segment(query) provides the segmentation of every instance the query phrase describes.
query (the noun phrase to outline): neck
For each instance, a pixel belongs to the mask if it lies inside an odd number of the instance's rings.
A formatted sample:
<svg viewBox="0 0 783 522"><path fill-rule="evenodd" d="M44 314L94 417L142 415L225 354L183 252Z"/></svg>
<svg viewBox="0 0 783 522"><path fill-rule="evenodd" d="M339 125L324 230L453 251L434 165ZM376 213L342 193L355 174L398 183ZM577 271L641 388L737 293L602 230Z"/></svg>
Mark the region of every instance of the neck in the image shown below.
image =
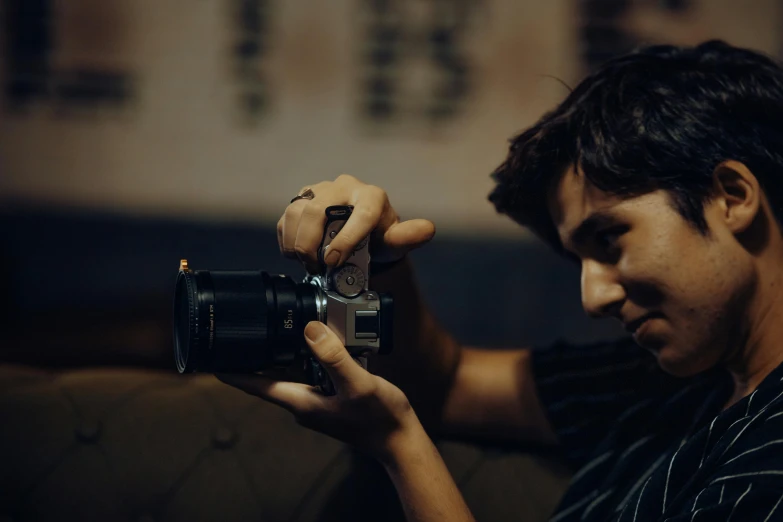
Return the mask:
<svg viewBox="0 0 783 522"><path fill-rule="evenodd" d="M724 364L734 379L734 393L726 407L727 407L753 392L770 372L783 362L783 294L783 273L780 269L781 261L776 257L774 266L767 266L759 270L760 275L755 294L748 312L745 332L740 343L741 349L734 353ZM772 274L765 278L762 274Z"/></svg>

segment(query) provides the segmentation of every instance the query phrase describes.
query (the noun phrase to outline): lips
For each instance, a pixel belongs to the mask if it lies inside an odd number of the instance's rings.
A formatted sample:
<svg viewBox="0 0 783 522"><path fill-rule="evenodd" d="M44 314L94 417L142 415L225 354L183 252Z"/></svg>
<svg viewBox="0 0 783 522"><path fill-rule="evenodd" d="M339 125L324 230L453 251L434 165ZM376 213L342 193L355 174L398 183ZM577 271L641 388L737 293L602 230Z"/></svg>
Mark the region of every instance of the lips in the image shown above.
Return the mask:
<svg viewBox="0 0 783 522"><path fill-rule="evenodd" d="M632 334L634 334L643 323L652 318L656 315L651 313L652 314L647 314L643 316L632 321L626 323L625 326L626 331Z"/></svg>

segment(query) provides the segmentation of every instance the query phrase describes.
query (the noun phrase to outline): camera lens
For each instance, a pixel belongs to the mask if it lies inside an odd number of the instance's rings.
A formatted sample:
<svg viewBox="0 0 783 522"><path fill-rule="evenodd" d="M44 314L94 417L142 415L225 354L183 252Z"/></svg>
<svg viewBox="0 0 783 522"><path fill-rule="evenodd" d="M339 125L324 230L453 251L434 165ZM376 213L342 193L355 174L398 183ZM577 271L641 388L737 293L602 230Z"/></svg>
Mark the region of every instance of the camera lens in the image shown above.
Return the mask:
<svg viewBox="0 0 783 522"><path fill-rule="evenodd" d="M303 337L304 326L310 321L318 319L317 296L319 289L312 284L295 282L286 275L271 275L262 271L206 271L181 270L177 278L174 301L174 337L176 366L180 373L201 372L250 372L291 364L306 346Z"/></svg>

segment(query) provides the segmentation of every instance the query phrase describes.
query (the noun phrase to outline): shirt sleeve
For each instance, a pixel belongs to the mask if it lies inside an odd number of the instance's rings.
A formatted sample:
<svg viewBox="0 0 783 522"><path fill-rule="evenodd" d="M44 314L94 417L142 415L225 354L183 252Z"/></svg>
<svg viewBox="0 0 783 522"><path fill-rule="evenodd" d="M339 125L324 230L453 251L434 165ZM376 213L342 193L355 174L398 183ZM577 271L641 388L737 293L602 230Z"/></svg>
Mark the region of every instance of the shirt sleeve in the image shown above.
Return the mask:
<svg viewBox="0 0 783 522"><path fill-rule="evenodd" d="M654 356L636 345L630 337L614 341L582 345L559 342L547 348L534 349L532 359L532 369L538 395L547 416L558 437L563 454L576 470L585 463L609 433L620 428L623 421L644 416L645 410L654 411L666 396L671 396L683 383L665 373L660 369ZM625 422L627 427L634 422Z"/></svg>

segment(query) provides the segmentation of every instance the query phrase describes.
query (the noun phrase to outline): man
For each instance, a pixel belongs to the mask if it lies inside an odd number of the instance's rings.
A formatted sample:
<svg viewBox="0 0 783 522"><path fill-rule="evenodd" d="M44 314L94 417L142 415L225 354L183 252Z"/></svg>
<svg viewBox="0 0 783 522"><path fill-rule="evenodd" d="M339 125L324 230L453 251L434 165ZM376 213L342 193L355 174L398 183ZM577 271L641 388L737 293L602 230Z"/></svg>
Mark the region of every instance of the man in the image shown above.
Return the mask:
<svg viewBox="0 0 783 522"><path fill-rule="evenodd" d="M552 520L671 520L783 520L783 329L783 69L768 58L717 41L691 48L653 47L613 60L581 83L558 107L512 141L507 160L492 174L497 184L490 197L495 206L580 265L583 307L590 315L616 317L634 338L588 346L556 346L549 350L492 352L458 346L434 321L418 297L404 252L428 242L435 229L426 219L400 222L382 190L347 176L310 186L309 198L292 202L278 225L281 250L312 268L328 204L355 204L355 213L334 241L326 259L333 266L344 262L354 245L372 230L375 252L387 261L400 258L374 279L379 290L393 290L400 311L394 320L401 328L389 365L376 369L395 383L367 372L352 361L334 333L315 322L306 327L307 342L335 380L338 396L327 398L305 384L274 382L261 377L224 376L228 382L290 409L301 423L345 441L374 456L385 466L399 494L409 521L473 520L423 426L435 433L496 439L530 440L559 445L577 472Z"/></svg>

